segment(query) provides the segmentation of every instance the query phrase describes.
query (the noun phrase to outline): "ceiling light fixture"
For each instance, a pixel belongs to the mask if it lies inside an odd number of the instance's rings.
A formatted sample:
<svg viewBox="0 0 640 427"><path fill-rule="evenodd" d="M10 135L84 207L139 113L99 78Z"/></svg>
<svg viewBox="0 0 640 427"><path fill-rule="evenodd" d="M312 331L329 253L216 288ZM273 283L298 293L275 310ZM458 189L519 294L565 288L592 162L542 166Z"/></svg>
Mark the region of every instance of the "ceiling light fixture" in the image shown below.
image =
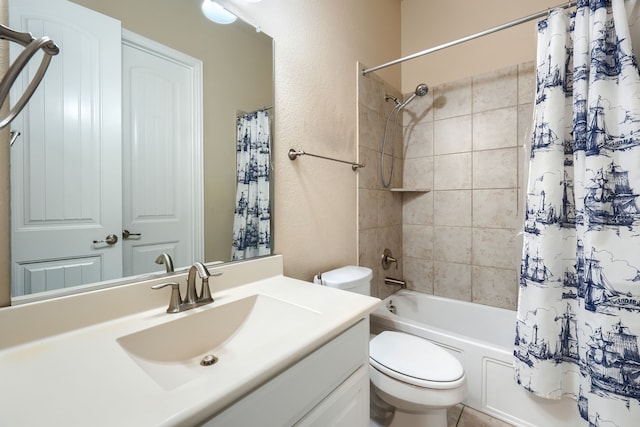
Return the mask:
<svg viewBox="0 0 640 427"><path fill-rule="evenodd" d="M217 23L222 24L229 24L234 22L237 18L236 16L227 10L215 1L209 0L204 0L201 7L203 14L210 20Z"/></svg>

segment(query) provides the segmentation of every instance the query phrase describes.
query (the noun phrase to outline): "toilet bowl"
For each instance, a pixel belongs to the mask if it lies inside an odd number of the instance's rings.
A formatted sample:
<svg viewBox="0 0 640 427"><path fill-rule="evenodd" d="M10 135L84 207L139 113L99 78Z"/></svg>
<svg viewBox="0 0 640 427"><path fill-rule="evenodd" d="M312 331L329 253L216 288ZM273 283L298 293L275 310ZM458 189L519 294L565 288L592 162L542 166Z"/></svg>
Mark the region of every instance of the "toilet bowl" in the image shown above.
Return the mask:
<svg viewBox="0 0 640 427"><path fill-rule="evenodd" d="M374 393L396 409L391 426L426 426L443 427L447 426L446 409L461 402L465 394L466 378L462 366L458 360L443 349L423 338L396 331L384 331L370 340L370 378Z"/></svg>
<svg viewBox="0 0 640 427"><path fill-rule="evenodd" d="M372 388L371 392L395 409L390 427L447 427L446 409L461 402L465 396L466 379L463 367L457 359L445 350L423 338L397 331L384 331L371 338L369 347L370 377ZM371 270L364 267L348 266L323 273L313 279L315 283L363 294L370 295Z"/></svg>

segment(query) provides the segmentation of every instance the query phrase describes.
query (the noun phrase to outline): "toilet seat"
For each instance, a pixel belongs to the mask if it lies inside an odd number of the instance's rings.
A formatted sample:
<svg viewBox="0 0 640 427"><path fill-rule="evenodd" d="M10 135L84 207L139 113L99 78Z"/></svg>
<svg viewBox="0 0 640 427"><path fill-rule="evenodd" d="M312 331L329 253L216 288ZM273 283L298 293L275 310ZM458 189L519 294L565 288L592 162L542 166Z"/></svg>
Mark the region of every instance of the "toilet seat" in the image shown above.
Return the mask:
<svg viewBox="0 0 640 427"><path fill-rule="evenodd" d="M420 387L438 389L450 389L458 387L465 382L463 367L456 358L443 349L423 338L397 331L384 331L370 341L370 362L371 366L394 379Z"/></svg>

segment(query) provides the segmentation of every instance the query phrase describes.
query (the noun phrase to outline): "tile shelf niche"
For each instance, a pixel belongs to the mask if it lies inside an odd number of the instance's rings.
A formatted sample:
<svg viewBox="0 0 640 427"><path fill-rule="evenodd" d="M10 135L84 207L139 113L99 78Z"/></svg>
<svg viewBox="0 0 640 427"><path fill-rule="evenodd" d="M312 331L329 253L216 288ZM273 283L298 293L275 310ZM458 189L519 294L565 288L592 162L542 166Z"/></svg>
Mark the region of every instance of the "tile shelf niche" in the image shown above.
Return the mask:
<svg viewBox="0 0 640 427"><path fill-rule="evenodd" d="M431 191L430 189L422 188L408 188L401 187L397 188L391 188L388 190L392 192L409 193L427 193Z"/></svg>

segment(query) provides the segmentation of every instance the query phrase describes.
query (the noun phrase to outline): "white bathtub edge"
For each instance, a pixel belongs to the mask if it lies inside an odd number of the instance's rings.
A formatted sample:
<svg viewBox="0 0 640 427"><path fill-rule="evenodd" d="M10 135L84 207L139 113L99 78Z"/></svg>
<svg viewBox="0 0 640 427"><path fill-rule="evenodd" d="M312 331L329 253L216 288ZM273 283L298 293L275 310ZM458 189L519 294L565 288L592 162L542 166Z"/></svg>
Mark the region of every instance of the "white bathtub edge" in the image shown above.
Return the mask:
<svg viewBox="0 0 640 427"><path fill-rule="evenodd" d="M467 374L468 393L463 403L469 407L516 426L529 427L570 427L578 425L580 419L574 401L567 399L557 401L542 399L528 392L514 381L512 358L512 349L486 343L470 337L463 336L390 313L386 308L389 299L398 297L394 294L385 300L375 312L371 313L371 333L378 333L384 330L398 330L422 337L442 347L461 361ZM412 297L437 299L437 303L446 303L447 298L432 296L413 291L403 291L403 295L408 294ZM494 307L486 307L490 311Z"/></svg>

